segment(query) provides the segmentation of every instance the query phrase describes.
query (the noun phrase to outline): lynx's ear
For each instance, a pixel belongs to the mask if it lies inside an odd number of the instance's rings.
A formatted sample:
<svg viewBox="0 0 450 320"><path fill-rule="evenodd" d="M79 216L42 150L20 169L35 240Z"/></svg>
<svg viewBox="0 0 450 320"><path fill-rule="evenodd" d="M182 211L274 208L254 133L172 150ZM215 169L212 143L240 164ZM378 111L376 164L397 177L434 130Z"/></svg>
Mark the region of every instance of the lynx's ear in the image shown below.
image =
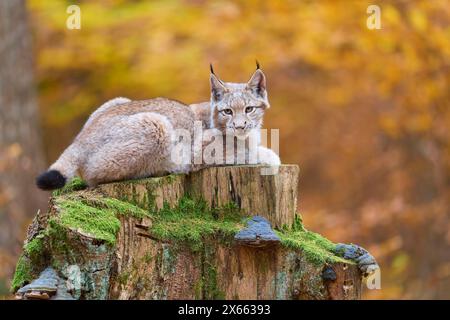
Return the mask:
<svg viewBox="0 0 450 320"><path fill-rule="evenodd" d="M257 64L257 70L256 70L247 84L247 88L252 91L253 94L260 98L267 100L266 83L266 79L264 74L260 68L259 70L259 64Z"/></svg>
<svg viewBox="0 0 450 320"><path fill-rule="evenodd" d="M211 92L211 99L216 102L220 101L223 97L227 89L225 85L215 74L213 69L212 64L210 64L210 68L211 72L210 76Z"/></svg>

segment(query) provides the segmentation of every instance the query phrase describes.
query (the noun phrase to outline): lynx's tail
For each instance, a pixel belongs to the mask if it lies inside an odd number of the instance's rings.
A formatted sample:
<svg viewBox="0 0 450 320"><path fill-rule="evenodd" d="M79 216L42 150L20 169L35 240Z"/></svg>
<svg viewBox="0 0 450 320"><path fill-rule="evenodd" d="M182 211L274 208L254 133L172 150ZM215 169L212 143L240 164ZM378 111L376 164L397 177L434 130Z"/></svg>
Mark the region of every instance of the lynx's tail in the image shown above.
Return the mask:
<svg viewBox="0 0 450 320"><path fill-rule="evenodd" d="M68 147L54 164L50 166L49 170L39 175L36 179L36 184L40 189L45 190L52 190L62 188L66 183L68 181L74 177L78 169L78 154L76 146L73 144Z"/></svg>

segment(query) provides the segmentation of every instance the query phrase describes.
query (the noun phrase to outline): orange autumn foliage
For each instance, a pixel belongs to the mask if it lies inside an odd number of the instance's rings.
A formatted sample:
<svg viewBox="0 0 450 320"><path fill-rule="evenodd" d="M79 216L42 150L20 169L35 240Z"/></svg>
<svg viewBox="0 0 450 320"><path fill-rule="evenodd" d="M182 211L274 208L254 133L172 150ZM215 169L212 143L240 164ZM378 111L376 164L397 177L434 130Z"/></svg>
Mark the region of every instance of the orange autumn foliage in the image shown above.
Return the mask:
<svg viewBox="0 0 450 320"><path fill-rule="evenodd" d="M175 1L137 1L113 0L80 2L82 17L81 30L68 30L65 25L67 2L33 0L28 3L34 30L35 59L41 116L44 129L48 161L52 162L78 131L90 113L104 101L117 96L139 99L166 96L190 103L207 100L209 96L208 65L212 61L220 77L228 81L244 81L254 68L255 57L259 60L268 78L269 97L272 107L266 117L265 128L280 128L280 152L283 163L299 163L301 170L299 189L300 209L307 228L321 233L336 242L353 242L364 246L378 258L382 273L382 290L364 292L366 298L449 298L450 286L450 45L450 4L447 0L384 1L380 4L382 27L379 31L366 28L368 1L211 1L197 0Z"/></svg>

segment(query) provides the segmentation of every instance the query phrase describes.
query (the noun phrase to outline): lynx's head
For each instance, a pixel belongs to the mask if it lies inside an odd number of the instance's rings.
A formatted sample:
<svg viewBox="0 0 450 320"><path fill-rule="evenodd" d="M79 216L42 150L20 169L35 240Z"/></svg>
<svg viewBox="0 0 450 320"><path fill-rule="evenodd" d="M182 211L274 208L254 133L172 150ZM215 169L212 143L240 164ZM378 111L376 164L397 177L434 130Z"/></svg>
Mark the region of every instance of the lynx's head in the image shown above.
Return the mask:
<svg viewBox="0 0 450 320"><path fill-rule="evenodd" d="M266 109L270 107L267 96L265 76L257 62L257 69L247 83L234 83L224 82L216 76L211 65L211 73L210 77L211 87L211 114L213 127L219 129L224 134L231 134L241 138L246 138L253 129L258 129L261 127L264 113Z"/></svg>

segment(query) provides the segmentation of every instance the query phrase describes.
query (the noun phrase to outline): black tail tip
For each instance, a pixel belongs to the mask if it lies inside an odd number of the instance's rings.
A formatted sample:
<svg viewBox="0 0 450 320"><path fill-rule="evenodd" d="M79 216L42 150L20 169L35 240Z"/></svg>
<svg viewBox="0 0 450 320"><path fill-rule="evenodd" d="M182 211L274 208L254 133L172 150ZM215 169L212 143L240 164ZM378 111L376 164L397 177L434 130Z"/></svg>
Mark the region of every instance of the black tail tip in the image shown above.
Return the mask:
<svg viewBox="0 0 450 320"><path fill-rule="evenodd" d="M59 171L55 170L50 170L48 171L43 173L36 178L36 184L40 189L45 190L52 190L62 188L65 184L66 183L66 179Z"/></svg>

